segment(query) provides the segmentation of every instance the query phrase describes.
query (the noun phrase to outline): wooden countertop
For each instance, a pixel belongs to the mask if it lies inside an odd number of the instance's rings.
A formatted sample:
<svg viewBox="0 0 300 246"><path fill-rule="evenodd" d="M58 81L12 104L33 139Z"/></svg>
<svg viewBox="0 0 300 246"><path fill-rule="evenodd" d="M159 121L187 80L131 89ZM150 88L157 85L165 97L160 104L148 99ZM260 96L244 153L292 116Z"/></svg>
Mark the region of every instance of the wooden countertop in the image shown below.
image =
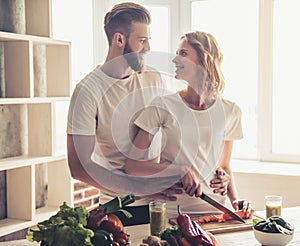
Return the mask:
<svg viewBox="0 0 300 246"><path fill-rule="evenodd" d="M222 246L260 246L261 244L255 239L254 234L252 230L248 230L246 231L235 232L216 234L215 236L218 240ZM300 206L298 207L284 208L282 211L282 217L287 221L293 226L295 227L295 232L292 241L287 245L291 246L295 245L300 246ZM139 246L144 238L147 238L150 234L149 225L142 225L138 226L127 227L126 230L131 236L132 246ZM259 216L264 216L265 211L260 211L255 214L261 215Z"/></svg>
<svg viewBox="0 0 300 246"><path fill-rule="evenodd" d="M255 238L252 230L246 230L248 231L232 232L228 233L216 234L215 236L219 241L222 246L261 246ZM284 208L282 211L282 217L295 227L295 231L293 239L289 245L290 246L296 245L299 246L300 244L300 206L298 207ZM131 235L132 246L139 246L142 242L143 239L147 238L150 233L150 229L149 224L144 224L146 225L130 226L125 228L126 232ZM7 242L0 243L0 245L7 246L36 246L40 244L36 243L30 243L25 240L19 240L15 241ZM264 210L256 213L262 216L264 215Z"/></svg>

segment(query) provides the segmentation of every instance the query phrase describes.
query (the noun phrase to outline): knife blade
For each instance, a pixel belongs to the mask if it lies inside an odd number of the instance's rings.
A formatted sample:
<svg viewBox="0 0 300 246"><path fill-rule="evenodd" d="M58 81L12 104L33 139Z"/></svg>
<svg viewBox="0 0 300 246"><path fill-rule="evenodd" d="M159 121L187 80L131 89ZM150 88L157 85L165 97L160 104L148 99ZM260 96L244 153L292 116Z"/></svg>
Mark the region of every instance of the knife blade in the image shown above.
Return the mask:
<svg viewBox="0 0 300 246"><path fill-rule="evenodd" d="M233 218L241 222L246 223L242 218L223 205L217 201L208 196L202 192L200 198L207 202L213 206L226 214L230 215Z"/></svg>

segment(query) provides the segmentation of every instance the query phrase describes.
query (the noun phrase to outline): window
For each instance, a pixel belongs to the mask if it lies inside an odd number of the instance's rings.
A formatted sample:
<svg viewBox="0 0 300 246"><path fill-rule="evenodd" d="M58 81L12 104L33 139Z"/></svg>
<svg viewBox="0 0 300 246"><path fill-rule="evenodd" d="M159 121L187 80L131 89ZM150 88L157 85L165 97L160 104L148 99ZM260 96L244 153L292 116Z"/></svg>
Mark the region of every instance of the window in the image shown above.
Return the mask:
<svg viewBox="0 0 300 246"><path fill-rule="evenodd" d="M170 60L169 56L170 44L170 28L169 21L170 23L169 6L162 6L144 5L149 11L151 13L152 21L150 28L151 37L150 42L151 51L146 55L145 61L146 65L154 68L158 71L162 73L168 82L170 78L170 66L169 60Z"/></svg>
<svg viewBox="0 0 300 246"><path fill-rule="evenodd" d="M67 40L71 42L71 62L72 82L73 88L93 67L93 0L80 0L76 1L70 0L52 0L52 14L53 38L58 39Z"/></svg>
<svg viewBox="0 0 300 246"><path fill-rule="evenodd" d="M150 44L151 48L151 52L147 54L145 61L146 65L150 66L161 72L165 79L169 90L174 92L181 88L184 84L179 81L174 79L174 65L171 61L175 55L175 51L177 47L177 43L179 39L178 31L179 27L179 21L177 17L174 13L178 12L179 5L179 1L171 0L140 0L139 3L146 7L151 14L152 18L152 22L150 27L151 37Z"/></svg>
<svg viewBox="0 0 300 246"><path fill-rule="evenodd" d="M272 114L272 148L271 153L281 155L277 157L281 159L286 155L300 155L300 133L299 94L300 87L299 72L299 62L300 52L299 48L300 40L298 23L300 22L300 18L299 14L300 4L298 0L279 0L274 1L273 46L273 67Z"/></svg>
<svg viewBox="0 0 300 246"><path fill-rule="evenodd" d="M215 36L223 53L224 59L222 67L226 83L224 93L224 97L235 102L240 106L243 113L242 120L244 135L244 140L236 141L233 155L237 158L242 158L253 159L257 157L257 114L256 110L257 104L257 78L258 56L258 1L252 0L212 0L208 1L193 1L191 5L191 22L192 30L206 31Z"/></svg>

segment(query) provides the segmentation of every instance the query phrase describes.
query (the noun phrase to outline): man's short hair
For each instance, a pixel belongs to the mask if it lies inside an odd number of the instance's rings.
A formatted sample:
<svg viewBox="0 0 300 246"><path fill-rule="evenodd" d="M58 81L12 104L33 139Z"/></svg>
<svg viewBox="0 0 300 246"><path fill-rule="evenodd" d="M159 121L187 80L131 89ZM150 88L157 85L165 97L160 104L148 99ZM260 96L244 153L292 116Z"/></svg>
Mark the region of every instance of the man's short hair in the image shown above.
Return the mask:
<svg viewBox="0 0 300 246"><path fill-rule="evenodd" d="M131 24L134 22L144 23L149 25L151 22L151 17L149 11L144 7L138 4L130 2L126 2L115 5L105 16L104 21L104 29L106 33L108 41L110 45L113 37L116 32L119 32L127 37L128 37L131 31Z"/></svg>

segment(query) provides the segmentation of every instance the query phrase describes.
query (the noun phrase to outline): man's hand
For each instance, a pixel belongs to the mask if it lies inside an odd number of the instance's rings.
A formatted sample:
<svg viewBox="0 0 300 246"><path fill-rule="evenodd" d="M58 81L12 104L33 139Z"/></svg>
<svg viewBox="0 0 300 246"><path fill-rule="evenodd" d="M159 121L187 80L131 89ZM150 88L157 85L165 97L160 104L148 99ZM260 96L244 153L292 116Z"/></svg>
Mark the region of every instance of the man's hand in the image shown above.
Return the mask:
<svg viewBox="0 0 300 246"><path fill-rule="evenodd" d="M227 195L228 186L230 182L230 177L220 166L216 171L216 173L215 178L210 181L210 187L213 188L214 188L214 193L219 193L223 196Z"/></svg>
<svg viewBox="0 0 300 246"><path fill-rule="evenodd" d="M161 200L172 201L176 201L177 199L176 195L184 193L183 188L181 183L178 183L163 191L150 195L141 197L139 196L135 196L136 200L142 199L155 200Z"/></svg>

